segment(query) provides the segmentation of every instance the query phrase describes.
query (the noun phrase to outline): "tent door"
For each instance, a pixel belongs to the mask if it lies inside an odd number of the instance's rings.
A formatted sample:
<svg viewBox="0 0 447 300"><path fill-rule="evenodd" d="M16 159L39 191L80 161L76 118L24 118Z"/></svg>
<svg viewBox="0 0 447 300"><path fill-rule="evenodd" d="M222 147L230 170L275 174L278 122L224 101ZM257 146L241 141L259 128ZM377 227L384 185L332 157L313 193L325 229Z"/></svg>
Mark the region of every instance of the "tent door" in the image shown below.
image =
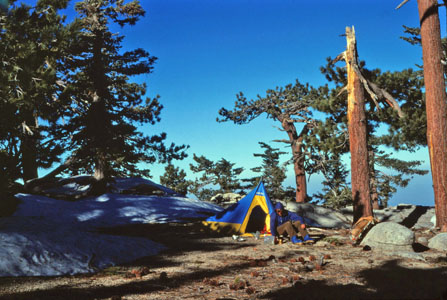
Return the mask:
<svg viewBox="0 0 447 300"><path fill-rule="evenodd" d="M261 207L261 206L258 205L253 208L248 221L245 231L247 233L253 233L257 231L261 231L264 229L266 217L267 216L266 214Z"/></svg>

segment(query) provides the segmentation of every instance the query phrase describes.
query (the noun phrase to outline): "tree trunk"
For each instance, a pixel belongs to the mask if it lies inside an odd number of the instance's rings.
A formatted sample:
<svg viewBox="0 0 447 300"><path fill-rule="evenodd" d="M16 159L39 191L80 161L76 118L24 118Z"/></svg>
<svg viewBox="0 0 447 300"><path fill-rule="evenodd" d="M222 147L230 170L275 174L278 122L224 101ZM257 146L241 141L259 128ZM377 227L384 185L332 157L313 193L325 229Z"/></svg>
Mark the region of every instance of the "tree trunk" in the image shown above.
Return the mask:
<svg viewBox="0 0 447 300"><path fill-rule="evenodd" d="M354 212L353 224L361 217L373 216L371 204L371 196L370 189L367 138L365 107L365 102L363 86L355 69L358 68L356 42L354 28L346 27L347 47L345 57L347 68L348 83L347 87L348 93L348 126L350 147L351 159L351 184Z"/></svg>
<svg viewBox="0 0 447 300"><path fill-rule="evenodd" d="M283 129L287 132L291 144L293 159L295 177L296 187L296 202L302 203L306 202L307 196L307 189L306 176L304 166L304 160L302 148L302 143L304 136L308 131L307 127L305 125L299 136L293 122L287 118L285 118L281 121Z"/></svg>
<svg viewBox="0 0 447 300"><path fill-rule="evenodd" d="M442 53L440 27L440 23L438 13L437 1L431 0L418 0L418 5L421 33L423 57L424 76L426 95L427 133L427 142L429 150L431 168L435 201L436 224L443 232L447 232L447 143L446 96L445 92L444 71L441 63Z"/></svg>
<svg viewBox="0 0 447 300"><path fill-rule="evenodd" d="M376 172L374 166L374 152L373 150L369 150L369 154L370 174L370 184L371 194L372 208L375 209L380 209L377 187Z"/></svg>

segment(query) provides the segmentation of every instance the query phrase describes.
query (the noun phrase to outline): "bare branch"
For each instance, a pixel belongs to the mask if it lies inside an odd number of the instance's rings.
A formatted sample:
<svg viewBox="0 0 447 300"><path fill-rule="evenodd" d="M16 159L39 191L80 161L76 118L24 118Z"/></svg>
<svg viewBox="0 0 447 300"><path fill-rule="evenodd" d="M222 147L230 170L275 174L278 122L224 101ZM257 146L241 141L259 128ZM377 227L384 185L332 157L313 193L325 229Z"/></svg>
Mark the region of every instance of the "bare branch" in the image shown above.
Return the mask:
<svg viewBox="0 0 447 300"><path fill-rule="evenodd" d="M411 0L405 0L403 1L394 9L398 10L399 9L408 2Z"/></svg>
<svg viewBox="0 0 447 300"><path fill-rule="evenodd" d="M337 62L341 60L344 60L346 53L345 51L341 53L333 60L332 60L331 64L335 64Z"/></svg>
<svg viewBox="0 0 447 300"><path fill-rule="evenodd" d="M398 103L386 90L380 88L375 84L371 82L369 82L370 85L376 94L384 98L388 105L394 109L395 110L396 110L400 118L402 118L405 116Z"/></svg>
<svg viewBox="0 0 447 300"><path fill-rule="evenodd" d="M336 96L337 97L339 97L342 93L347 92L347 86L344 86L339 92Z"/></svg>
<svg viewBox="0 0 447 300"><path fill-rule="evenodd" d="M26 134L26 133L30 135L34 135L33 131L30 129L28 125L27 126L25 121L21 123L23 124L22 125L23 133Z"/></svg>
<svg viewBox="0 0 447 300"><path fill-rule="evenodd" d="M363 85L365 89L370 95L376 106L379 111L380 109L380 107L378 103L378 96L371 90L369 86L369 82L364 77L359 68L357 64L354 64L353 68L356 73L359 77L359 78Z"/></svg>
<svg viewBox="0 0 447 300"><path fill-rule="evenodd" d="M378 102L380 99L384 99L387 104L395 110L396 110L400 118L404 118L404 114L399 105L397 101L385 90L380 88L375 84L366 79L363 75L359 69L357 65L355 65L354 68L355 71L359 77L360 80L363 84L365 89L369 94L374 102L377 109L381 109Z"/></svg>
<svg viewBox="0 0 447 300"><path fill-rule="evenodd" d="M281 139L283 140L273 140L273 142L280 142L290 144L292 144L292 141L288 140Z"/></svg>

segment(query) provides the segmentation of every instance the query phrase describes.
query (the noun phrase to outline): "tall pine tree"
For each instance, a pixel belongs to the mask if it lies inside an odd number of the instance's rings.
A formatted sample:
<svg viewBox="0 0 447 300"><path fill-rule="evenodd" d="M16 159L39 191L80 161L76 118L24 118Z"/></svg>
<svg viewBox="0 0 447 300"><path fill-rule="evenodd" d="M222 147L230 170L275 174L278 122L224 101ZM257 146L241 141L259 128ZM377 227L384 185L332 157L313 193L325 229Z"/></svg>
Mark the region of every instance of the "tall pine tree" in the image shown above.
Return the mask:
<svg viewBox="0 0 447 300"><path fill-rule="evenodd" d="M286 196L286 192L282 185L286 177L286 170L285 166L280 164L280 156L287 153L279 150L278 148L274 148L267 144L263 142L259 142L259 144L264 151L264 153L254 153L253 156L262 158L262 165L251 169L255 173L261 174L249 180L254 188L259 182L262 179L266 186L269 192L269 196L273 199L279 199L283 200Z"/></svg>
<svg viewBox="0 0 447 300"><path fill-rule="evenodd" d="M1 167L5 174L13 181L21 177L25 181L38 177L38 168L47 168L57 161L64 151L64 147L55 136L55 131L50 125L57 120L57 113L60 109L62 103L57 99L57 95L61 88L61 83L58 79L58 74L61 70L61 59L68 54L67 40L73 29L69 26L64 25L65 17L59 15L58 11L66 7L69 0L39 0L34 7L23 4L19 5L11 1L11 7L6 13L1 13L0 48L0 55L2 63L2 68L0 72L0 115L0 148L1 156L8 159L2 159Z"/></svg>
<svg viewBox="0 0 447 300"><path fill-rule="evenodd" d="M137 0L125 4L123 0L85 0L76 4L75 8L79 15L81 31L73 56L66 60L67 65L70 70L66 77L67 87L63 94L65 101L71 105L65 113L69 121L63 128L70 139L71 147L75 161L71 168L76 171L93 172L98 192L103 191L107 180L114 176L150 176L149 169L138 169L137 163L167 162L173 159L183 159L186 155L184 151L187 146L165 145L166 133L148 136L139 131L138 125L154 124L159 121L162 108L157 97L143 99L146 92L146 84L139 84L130 81L130 76L151 73L156 58L143 49L121 52L124 37L111 31L112 22L120 26L133 25L146 13Z"/></svg>

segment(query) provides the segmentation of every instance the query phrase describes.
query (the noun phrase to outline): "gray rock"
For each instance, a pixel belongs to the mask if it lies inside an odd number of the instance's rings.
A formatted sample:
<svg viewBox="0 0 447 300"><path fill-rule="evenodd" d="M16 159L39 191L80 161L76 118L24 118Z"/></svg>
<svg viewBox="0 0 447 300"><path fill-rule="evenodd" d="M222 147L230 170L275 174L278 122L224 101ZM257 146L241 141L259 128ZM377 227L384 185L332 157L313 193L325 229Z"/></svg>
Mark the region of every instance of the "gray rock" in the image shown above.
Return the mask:
<svg viewBox="0 0 447 300"><path fill-rule="evenodd" d="M429 240L428 247L434 249L442 251L447 251L447 233L440 233L438 234Z"/></svg>
<svg viewBox="0 0 447 300"><path fill-rule="evenodd" d="M392 252L384 251L383 253L388 256L396 256L409 259L413 259L418 260L425 261L425 259L423 255L410 251L396 251Z"/></svg>
<svg viewBox="0 0 447 300"><path fill-rule="evenodd" d="M425 237L419 237L418 239L417 237L417 242L423 245L427 245L428 243L428 239Z"/></svg>
<svg viewBox="0 0 447 300"><path fill-rule="evenodd" d="M308 225L316 227L331 228L350 228L353 219L334 209L329 208L309 203L303 203L289 202L285 204L285 208L290 211L296 212L299 215L303 217ZM351 213L352 216L352 210Z"/></svg>
<svg viewBox="0 0 447 300"><path fill-rule="evenodd" d="M373 248L384 249L392 251L405 251L412 252L413 250L412 245L415 240L415 236L414 232L402 225L392 222L384 222L376 225L370 230L360 244L363 245L367 245Z"/></svg>
<svg viewBox="0 0 447 300"><path fill-rule="evenodd" d="M378 210L374 210L374 216L381 222L393 222L401 224L409 228L417 229L426 228L433 228L432 218L435 212L433 207L424 206L420 206L405 204L400 204L394 207L388 207L384 209Z"/></svg>
<svg viewBox="0 0 447 300"><path fill-rule="evenodd" d="M217 194L210 199L210 202L217 204L225 208L233 204L238 202L241 198L242 200L242 195L234 193L226 193L222 194L221 193Z"/></svg>

